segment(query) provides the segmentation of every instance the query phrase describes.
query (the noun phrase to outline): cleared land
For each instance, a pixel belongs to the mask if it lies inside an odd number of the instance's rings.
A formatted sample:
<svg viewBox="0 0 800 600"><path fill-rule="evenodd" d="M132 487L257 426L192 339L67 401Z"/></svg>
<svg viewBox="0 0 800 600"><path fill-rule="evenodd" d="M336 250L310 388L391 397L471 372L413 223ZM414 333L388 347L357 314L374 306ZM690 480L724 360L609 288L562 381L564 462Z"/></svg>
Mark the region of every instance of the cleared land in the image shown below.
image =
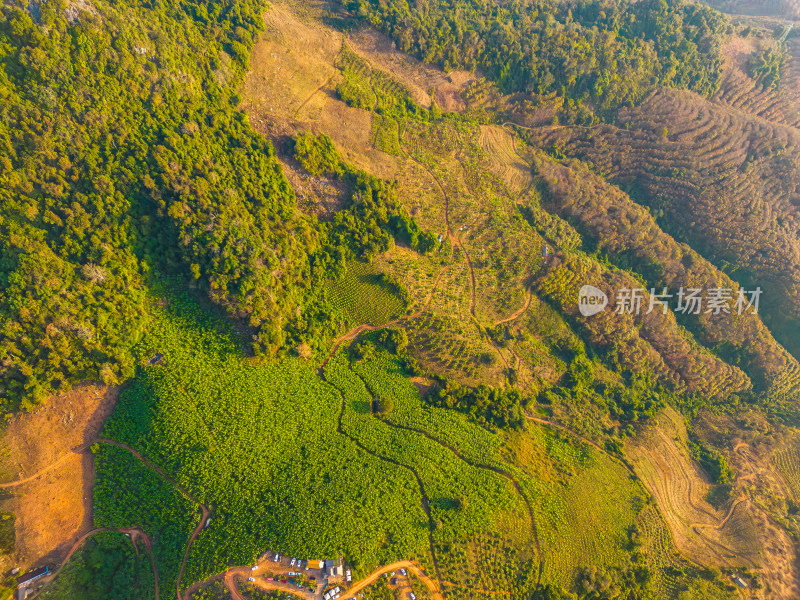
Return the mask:
<svg viewBox="0 0 800 600"><path fill-rule="evenodd" d="M53 397L39 407L35 412L16 416L9 422L4 441L5 449L3 464L11 499L5 501L15 515L16 546L12 559L14 565L26 568L36 565L58 563L81 536L92 528L92 493L94 470L91 455L83 451L96 436L113 410L119 389L102 386L82 385L67 393ZM26 481L21 484L13 483L20 480Z"/></svg>

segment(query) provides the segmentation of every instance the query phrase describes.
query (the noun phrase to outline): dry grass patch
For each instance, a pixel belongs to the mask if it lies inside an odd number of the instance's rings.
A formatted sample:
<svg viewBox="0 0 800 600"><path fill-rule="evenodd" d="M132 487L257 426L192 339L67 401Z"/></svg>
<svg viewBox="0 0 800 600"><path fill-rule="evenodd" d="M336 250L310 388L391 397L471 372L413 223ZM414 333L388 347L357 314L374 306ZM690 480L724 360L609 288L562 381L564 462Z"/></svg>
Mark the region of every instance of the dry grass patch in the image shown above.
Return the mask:
<svg viewBox="0 0 800 600"><path fill-rule="evenodd" d="M433 91L436 105L446 112L462 112L466 107L461 95L472 81L477 80L475 75L465 71L453 71L448 73L423 63L416 59L397 50L392 40L387 36L370 28L364 28L354 33L349 39L351 46L355 52L380 69L388 72L409 91L415 103L428 109L431 105L431 91Z"/></svg>
<svg viewBox="0 0 800 600"><path fill-rule="evenodd" d="M479 139L480 147L489 159L489 169L505 183L511 193L520 194L529 187L532 181L530 165L522 159L516 151L514 136L505 129L495 126L481 126Z"/></svg>
<svg viewBox="0 0 800 600"><path fill-rule="evenodd" d="M626 444L626 452L639 476L654 497L680 551L695 562L708 566L733 567L741 566L758 567L761 563L757 535L745 500L737 499L726 512L716 510L705 499L711 485L708 476L692 461L687 448L687 432L681 416L669 408L655 419L655 423Z"/></svg>

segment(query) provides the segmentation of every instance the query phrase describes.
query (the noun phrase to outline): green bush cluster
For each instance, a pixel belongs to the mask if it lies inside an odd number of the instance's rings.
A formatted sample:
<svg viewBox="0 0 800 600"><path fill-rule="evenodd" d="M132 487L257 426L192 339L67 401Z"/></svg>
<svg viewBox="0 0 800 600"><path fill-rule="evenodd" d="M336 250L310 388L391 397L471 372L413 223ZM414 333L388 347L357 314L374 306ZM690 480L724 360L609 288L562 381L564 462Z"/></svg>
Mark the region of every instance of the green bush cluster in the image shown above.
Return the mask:
<svg viewBox="0 0 800 600"><path fill-rule="evenodd" d="M443 385L430 394L426 399L431 405L445 408L458 410L467 414L474 420L483 425L497 427L503 429L517 429L522 427L524 420L522 413L522 397L517 389L504 390L482 385L475 388L460 385L447 379Z"/></svg>

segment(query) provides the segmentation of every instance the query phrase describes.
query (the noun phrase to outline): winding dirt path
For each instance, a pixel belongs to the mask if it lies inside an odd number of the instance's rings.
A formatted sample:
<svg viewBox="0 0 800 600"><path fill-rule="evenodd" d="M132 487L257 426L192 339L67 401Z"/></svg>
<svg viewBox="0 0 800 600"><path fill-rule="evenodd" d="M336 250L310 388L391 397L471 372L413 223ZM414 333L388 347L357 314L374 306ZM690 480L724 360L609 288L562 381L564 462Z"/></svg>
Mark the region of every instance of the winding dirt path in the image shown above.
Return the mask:
<svg viewBox="0 0 800 600"><path fill-rule="evenodd" d="M471 283L471 299L470 312L473 317L475 316L476 294L476 281L473 268L470 257L460 238L453 233L449 218L449 196L438 178L424 163L402 149L404 156L414 162L426 171L439 189L444 199L445 209L444 213L446 228L446 234L449 240L457 245L464 255L470 273Z"/></svg>
<svg viewBox="0 0 800 600"><path fill-rule="evenodd" d="M90 537L103 532L116 532L126 534L130 536L130 540L138 555L138 549L136 542L140 537L143 541L147 552L154 578L154 596L155 600L159 600L159 579L153 552L152 543L149 537L144 531L136 527L131 528L96 528L87 532L78 539L73 545L68 552L58 569L57 569L43 581L50 583L56 579L58 575L66 566L71 558L77 551ZM38 593L31 597L33 598L37 597Z"/></svg>
<svg viewBox="0 0 800 600"><path fill-rule="evenodd" d="M365 588L374 583L382 576L393 571L398 571L403 568L412 573L428 588L432 600L446 600L438 583L431 579L417 563L409 560L401 560L379 568L363 579L352 585L349 590L341 592L340 600L352 600ZM187 589L186 594L182 600L189 600L190 595L196 592L203 586L214 581L222 580L230 593L233 600L246 600L238 589L237 578L247 579L251 572L250 567L244 566L230 567L227 571L212 576L202 582L197 583ZM271 581L267 581L262 578L258 578L250 584L266 591L280 591L300 597L306 600L314 596L305 592L287 589L286 585Z"/></svg>
<svg viewBox="0 0 800 600"><path fill-rule="evenodd" d="M62 464L75 455L84 453L94 442L88 442L73 448L69 453L62 456L36 473L22 479L10 482L0 484L0 489L12 488L30 482L55 469Z"/></svg>
<svg viewBox="0 0 800 600"><path fill-rule="evenodd" d="M440 440L427 431L412 427L391 422L381 418L380 420L388 426L397 429L417 433L446 449L459 459L474 468L490 471L504 478L512 484L526 506L530 521L531 537L535 545L538 561L542 563L543 559L534 512L531 504L520 483L512 474L497 466L474 461L466 457L454 447L446 442ZM359 377L374 400L375 395L366 380L357 373L353 372ZM542 570L540 567L540 575Z"/></svg>
<svg viewBox="0 0 800 600"><path fill-rule="evenodd" d="M317 369L321 372L343 343L354 339L364 332L374 331L402 323L406 320L411 320L420 317L428 308L438 287L444 273L450 266L444 266L439 272L430 293L429 297L421 308L413 313L397 318L379 326L375 326L367 324L361 324L353 328L341 336L336 340L332 349Z"/></svg>
<svg viewBox="0 0 800 600"><path fill-rule="evenodd" d="M181 600L180 583L182 579L189 553L190 548L202 530L204 529L206 520L211 514L208 508L204 504L199 504L201 511L201 519L197 526L193 531L187 544L181 563L176 581L176 587L177 599Z"/></svg>
<svg viewBox="0 0 800 600"><path fill-rule="evenodd" d="M158 474L166 481L172 484L185 498L200 507L201 513L201 518L197 526L193 531L188 541L183 555L181 564L176 582L176 589L177 599L181 600L180 586L184 571L186 562L192 545L205 526L206 519L212 515L210 509L193 495L179 483L165 472L162 468L150 462L137 451L128 445L112 440L105 438L97 438L98 442L109 444L122 448L130 453L144 465Z"/></svg>
<svg viewBox="0 0 800 600"><path fill-rule="evenodd" d="M411 572L423 582L431 593L431 600L445 600L445 597L438 584L428 577L419 565L411 561L403 560L405 561L399 561L378 569L365 578L355 584L347 591L342 594L341 600L349 600L356 597L356 594L366 587L373 583L384 574L404 568Z"/></svg>
<svg viewBox="0 0 800 600"><path fill-rule="evenodd" d="M526 300L523 306L508 317L495 322L494 327L507 323L511 322L517 319L523 315L528 309L532 301L532 292L530 288L526 288Z"/></svg>
<svg viewBox="0 0 800 600"><path fill-rule="evenodd" d="M744 495L743 495L733 502L724 518L716 524L704 523L693 523L690 525L692 528L699 527L708 527L720 530L724 527L733 514L737 506L742 503L747 501L749 499Z"/></svg>
<svg viewBox="0 0 800 600"><path fill-rule="evenodd" d="M0 488L9 488L25 484L55 469L75 454L81 454L85 452L95 443L101 443L118 447L128 452L148 469L153 471L166 481L172 485L187 499L201 508L201 520L191 535L184 553L176 584L178 600L181 600L180 583L191 546L204 527L206 520L211 514L210 509L173 478L166 473L162 468L152 463L129 445L103 437L98 437L93 440L76 447L69 453L61 457L31 476L12 482L0 484ZM158 575L152 547L152 542L145 532L138 528L124 528L120 529L104 528L97 528L86 533L74 544L62 562L60 567L52 575L53 580L67 563L77 549L91 536L104 531L117 531L130 534L135 548L135 542L138 537L142 537L149 556L154 575L156 600L159 599Z"/></svg>
<svg viewBox="0 0 800 600"><path fill-rule="evenodd" d="M414 467L404 464L393 458L381 454L367 447L358 439L345 431L342 422L346 404L346 399L342 390L328 380L325 375L323 370L320 370L320 378L336 390L341 399L340 410L338 417L337 428L338 433L352 441L358 448L370 455L380 460L409 471L415 478L419 487L421 496L421 505L428 519L429 531L429 548L436 573L437 581L442 581L440 566L436 557L433 533L436 527L432 514L429 497L426 492L422 478ZM443 600L447 600L445 599L442 591Z"/></svg>

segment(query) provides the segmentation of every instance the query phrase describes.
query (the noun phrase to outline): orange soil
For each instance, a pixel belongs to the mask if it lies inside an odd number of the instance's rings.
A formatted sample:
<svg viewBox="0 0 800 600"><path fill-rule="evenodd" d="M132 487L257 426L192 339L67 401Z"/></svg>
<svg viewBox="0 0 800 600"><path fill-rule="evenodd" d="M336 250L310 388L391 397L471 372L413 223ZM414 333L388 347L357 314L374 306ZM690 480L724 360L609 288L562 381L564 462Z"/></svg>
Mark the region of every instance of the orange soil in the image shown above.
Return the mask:
<svg viewBox="0 0 800 600"><path fill-rule="evenodd" d="M9 423L4 442L8 452L3 461L4 471L14 480L0 485L13 493L8 509L15 514L16 547L12 559L15 565L25 569L37 565L59 563L77 541L92 528L92 491L94 476L92 456L84 452L113 410L119 389L100 385L83 384L64 394L52 397L34 412L15 416Z"/></svg>

